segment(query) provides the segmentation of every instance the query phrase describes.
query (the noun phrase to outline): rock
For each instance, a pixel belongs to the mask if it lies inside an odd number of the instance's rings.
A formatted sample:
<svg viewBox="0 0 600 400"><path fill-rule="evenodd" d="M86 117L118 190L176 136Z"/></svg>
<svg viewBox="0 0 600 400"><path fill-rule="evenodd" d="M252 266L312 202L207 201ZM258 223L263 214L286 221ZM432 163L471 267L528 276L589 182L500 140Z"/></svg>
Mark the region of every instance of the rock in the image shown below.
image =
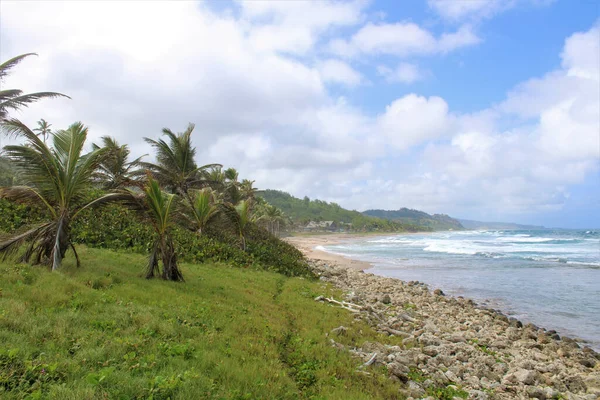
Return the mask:
<svg viewBox="0 0 600 400"><path fill-rule="evenodd" d="M390 304L392 300L391 299L390 295L389 294L386 294L382 297L381 302L384 304Z"/></svg>
<svg viewBox="0 0 600 400"><path fill-rule="evenodd" d="M433 294L439 296L445 296L444 292L440 289L435 289L437 290L434 290Z"/></svg>
<svg viewBox="0 0 600 400"><path fill-rule="evenodd" d="M537 375L538 375L536 371L534 371L523 369L518 369L514 374L514 376L518 382L522 383L526 385L533 385L537 379Z"/></svg>
<svg viewBox="0 0 600 400"><path fill-rule="evenodd" d="M420 398L425 394L425 390L416 382L412 380L408 382L408 389L411 395L412 396L416 398Z"/></svg>
<svg viewBox="0 0 600 400"><path fill-rule="evenodd" d="M585 378L584 382L587 388L588 392L593 393L600 395L600 371L591 374Z"/></svg>
<svg viewBox="0 0 600 400"><path fill-rule="evenodd" d="M564 381L565 386L572 392L575 393L585 392L587 390L587 386L586 385L582 378L578 375L571 375L573 376L568 376Z"/></svg>
<svg viewBox="0 0 600 400"><path fill-rule="evenodd" d="M588 368L594 368L597 363L596 359L592 358L584 358L579 360L579 363L584 366Z"/></svg>
<svg viewBox="0 0 600 400"><path fill-rule="evenodd" d="M531 386L527 388L527 393L530 398L534 398L544 400L546 399L546 392L540 388L535 386Z"/></svg>
<svg viewBox="0 0 600 400"><path fill-rule="evenodd" d="M513 317L512 317L510 318L509 319L509 323L511 327L520 328L524 327L523 326L522 322Z"/></svg>
<svg viewBox="0 0 600 400"><path fill-rule="evenodd" d="M453 343L465 343L466 341L466 339L463 334L455 333L448 338L449 341Z"/></svg>
<svg viewBox="0 0 600 400"><path fill-rule="evenodd" d="M395 363L388 364L387 367L389 372L393 375L400 379L400 381L405 383L409 380L408 375L410 371L410 369L405 365L399 363L393 362Z"/></svg>

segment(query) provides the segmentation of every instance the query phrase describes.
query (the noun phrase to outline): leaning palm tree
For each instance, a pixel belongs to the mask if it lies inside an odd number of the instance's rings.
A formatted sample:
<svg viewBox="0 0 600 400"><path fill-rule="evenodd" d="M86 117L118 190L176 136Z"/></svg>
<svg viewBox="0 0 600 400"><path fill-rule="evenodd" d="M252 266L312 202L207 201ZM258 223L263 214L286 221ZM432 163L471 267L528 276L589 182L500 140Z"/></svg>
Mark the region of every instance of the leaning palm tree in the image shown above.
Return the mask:
<svg viewBox="0 0 600 400"><path fill-rule="evenodd" d="M72 124L69 128L51 134L53 146L49 147L36 134L20 121L12 119L3 123L4 130L11 135L27 140L25 145L11 145L4 148L7 157L19 173L24 185L0 188L0 197L17 202L42 207L47 213L50 220L34 227L23 233L18 234L0 244L0 252L5 258L18 252L22 245L28 243L22 258L26 263L31 261L35 264L48 264L54 270L59 268L67 250L72 249L79 265L79 259L70 237L70 224L82 210L92 205L106 201L107 196L82 204L84 198L92 184L94 172L104 157L104 150L98 149L83 155L83 149L89 130L79 122Z"/></svg>
<svg viewBox="0 0 600 400"><path fill-rule="evenodd" d="M16 89L5 89L0 91L0 122L8 119L10 110L16 111L23 107L27 107L28 105L44 98L69 97L63 94L54 92L41 92L26 94L24 94L22 90ZM27 53L15 57L1 64L0 65L0 81L9 75L9 71L27 57L38 54L32 53Z"/></svg>
<svg viewBox="0 0 600 400"><path fill-rule="evenodd" d="M217 164L211 164L198 167L194 159L196 150L191 141L191 135L195 126L194 124L190 123L184 132L177 134L166 128L163 129L163 134L168 137L169 143L162 139L155 140L147 138L143 139L156 149L156 155L157 163L151 163L143 162L139 164L149 170L154 179L158 180L161 185L171 191L172 193L181 195L189 204L193 204L189 195L189 189L204 187L207 183L203 173L206 169L219 165Z"/></svg>
<svg viewBox="0 0 600 400"><path fill-rule="evenodd" d="M37 132L38 136L42 136L44 142L46 142L47 138L51 132L50 127L53 126L43 119L41 119L37 122L38 124L38 128L33 129L34 132Z"/></svg>
<svg viewBox="0 0 600 400"><path fill-rule="evenodd" d="M219 213L221 209L221 203L216 194L211 188L203 188L194 195L192 196L193 202L191 206L188 205L189 210L189 214L191 214L191 218L188 218L194 227L197 234L201 236L202 232ZM187 217L188 213L185 214Z"/></svg>
<svg viewBox="0 0 600 400"><path fill-rule="evenodd" d="M139 168L141 160L144 156L139 157L132 161L128 161L130 153L130 151L127 145L120 145L113 137L105 136L101 138L102 142L102 146L93 144L94 149L104 148L106 152L106 156L100 165L94 177L102 184L105 189L115 189L124 188L133 184L137 183L136 179L145 174L143 170Z"/></svg>

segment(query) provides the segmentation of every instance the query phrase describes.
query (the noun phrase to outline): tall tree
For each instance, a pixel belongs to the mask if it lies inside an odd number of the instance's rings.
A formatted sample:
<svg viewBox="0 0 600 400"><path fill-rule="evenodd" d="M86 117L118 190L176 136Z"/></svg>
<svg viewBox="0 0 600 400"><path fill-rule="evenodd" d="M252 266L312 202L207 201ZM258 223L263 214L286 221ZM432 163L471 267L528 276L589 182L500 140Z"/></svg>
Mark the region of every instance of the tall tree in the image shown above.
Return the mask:
<svg viewBox="0 0 600 400"><path fill-rule="evenodd" d="M54 92L40 92L24 94L22 90L16 89L5 89L0 91L0 122L8 119L10 110L15 111L28 106L28 105L44 98L69 97L63 94ZM26 58L33 55L38 55L34 53L27 53L15 57L1 64L0 65L0 82L9 75L11 69L17 65Z"/></svg>
<svg viewBox="0 0 600 400"><path fill-rule="evenodd" d="M0 188L0 198L5 198L16 202L39 206L46 210L51 219L23 233L19 234L0 244L0 253L6 257L16 253L23 244L29 243L23 257L24 262L43 263L48 264L54 270L59 268L67 250L71 248L75 254L79 266L79 260L70 236L70 223L76 218L80 211L92 205L106 201L110 195L83 204L84 198L92 184L94 172L102 161L105 151L100 148L84 155L83 150L89 130L81 123L74 123L69 128L51 134L53 146L49 147L28 127L15 118L4 122L4 129L11 135L25 139L26 145L11 145L4 148L7 157L19 172L25 185Z"/></svg>
<svg viewBox="0 0 600 400"><path fill-rule="evenodd" d="M32 129L40 136L42 136L44 143L46 142L47 138L51 132L50 127L53 126L43 119L41 119L37 122L38 124L38 128Z"/></svg>
<svg viewBox="0 0 600 400"><path fill-rule="evenodd" d="M120 145L114 138L107 136L101 137L102 146L93 144L94 149L104 148L106 152L106 156L101 163L96 173L95 178L100 181L105 189L113 189L124 188L136 183L136 179L144 175L144 171L140 168L142 156L132 161L128 161L129 159L130 151L127 145Z"/></svg>
<svg viewBox="0 0 600 400"><path fill-rule="evenodd" d="M163 128L163 135L168 137L168 142L162 139L155 140L144 137L145 141L155 148L157 163L151 163L145 162L139 163L145 168L149 170L154 178L165 188L184 197L189 204L193 204L189 195L189 189L204 187L207 183L204 173L210 167L218 166L218 164L211 164L198 167L194 159L196 154L196 150L191 141L191 135L194 129L195 125L190 123L184 132L176 134L167 128Z"/></svg>

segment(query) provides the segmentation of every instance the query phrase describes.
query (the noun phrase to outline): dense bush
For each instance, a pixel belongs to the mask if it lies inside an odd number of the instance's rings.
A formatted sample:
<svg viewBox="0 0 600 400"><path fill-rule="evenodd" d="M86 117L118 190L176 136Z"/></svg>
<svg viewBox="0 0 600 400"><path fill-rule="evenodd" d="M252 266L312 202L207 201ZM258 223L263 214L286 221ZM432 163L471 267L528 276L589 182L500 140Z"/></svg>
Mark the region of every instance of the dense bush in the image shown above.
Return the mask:
<svg viewBox="0 0 600 400"><path fill-rule="evenodd" d="M247 237L247 252L242 251L239 238L225 217L221 217L199 237L194 233L180 226L174 227L173 234L179 259L190 263L223 262L240 267L251 267L275 271L288 276L312 276L305 263L302 254L294 247L269 234L266 230L253 224L249 227ZM71 232L74 243L84 244L91 247L115 250L128 250L143 254L148 252L154 235L152 227L139 219L138 215L133 211L117 204L112 204L99 209L89 209L82 212L72 223ZM11 232L22 229L27 225L39 221L44 217L40 210L0 200L0 231Z"/></svg>
<svg viewBox="0 0 600 400"><path fill-rule="evenodd" d="M5 232L12 232L17 230L24 226L41 220L44 214L38 209L23 205L16 204L0 198L0 233Z"/></svg>

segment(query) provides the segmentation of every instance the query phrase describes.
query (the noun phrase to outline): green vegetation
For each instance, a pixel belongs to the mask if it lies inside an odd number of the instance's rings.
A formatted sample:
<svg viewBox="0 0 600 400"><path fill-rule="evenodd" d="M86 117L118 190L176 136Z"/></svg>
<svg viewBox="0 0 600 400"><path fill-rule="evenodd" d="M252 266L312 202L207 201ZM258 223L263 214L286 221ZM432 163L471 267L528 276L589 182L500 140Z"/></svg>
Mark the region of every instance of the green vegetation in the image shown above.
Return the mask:
<svg viewBox="0 0 600 400"><path fill-rule="evenodd" d="M402 208L394 211L382 210L368 210L363 212L363 214L379 218L427 227L433 230L461 230L465 229L458 220L452 218L444 214L435 214L431 215L421 211L406 208Z"/></svg>
<svg viewBox="0 0 600 400"><path fill-rule="evenodd" d="M330 203L319 200L311 200L307 197L300 199L282 191L272 190L259 191L258 195L269 203L280 209L288 216L292 218L297 228L301 228L311 221L334 221L334 228L342 228L346 230L362 232L378 231L387 232L400 232L407 231L411 232L422 231L428 231L432 228L412 223L396 222L365 215L357 211L346 210L336 203Z"/></svg>
<svg viewBox="0 0 600 400"><path fill-rule="evenodd" d="M355 322L349 312L313 301L318 294L340 296L318 282L296 278L287 278L275 273L230 267L224 264L180 265L187 283L181 284L140 279L145 259L141 255L80 247L83 268L77 269L71 256L66 258L60 271L55 272L20 264L0 264L0 380L0 397L8 399L37 398L82 399L120 398L133 399L189 399L193 398L236 399L348 399L397 398L398 388L379 368L368 367L369 376L356 371L363 362L331 346L325 333L341 325L348 327L347 335L336 337L336 341L358 347L365 341L385 341L394 339L379 335L363 323Z"/></svg>
<svg viewBox="0 0 600 400"><path fill-rule="evenodd" d="M19 109L44 98L67 97L69 96L54 92L39 92L27 94L24 94L22 90L16 89L2 89L0 92L0 122L8 118L9 111L14 111ZM8 60L0 65L0 81L9 74L10 70L26 58L33 55L38 55L34 53L29 53L20 55Z"/></svg>
<svg viewBox="0 0 600 400"><path fill-rule="evenodd" d="M313 277L300 252L266 232L261 225L275 223L271 216L282 216L280 212L272 213L272 205L254 199L253 180L238 181L238 172L231 167L223 171L220 164L198 166L195 159L196 150L191 140L194 124L190 123L185 131L176 134L166 127L162 131L165 139L144 138L155 150L156 162L142 162L141 158L129 161L130 149L108 136L102 137L102 147L94 144L91 152L83 153L89 130L81 122L74 123L66 130L50 130L51 124L42 119L34 131L18 120L8 118L8 111L26 106L34 100L59 94L35 94L30 97L13 97L21 91L6 93L8 100L0 105L2 133L26 143L4 147L7 161L1 160L3 184L0 188L0 255L5 260L9 257L58 270L68 251L72 251L79 265L75 244L80 243L95 247L130 250L148 254L147 278L158 276L165 280L184 281L183 275L178 271L178 259L194 262L225 261L237 266L258 268L276 271L288 276ZM27 55L23 55L0 65L0 79L4 76ZM23 183L19 186L15 185L16 176Z"/></svg>
<svg viewBox="0 0 600 400"><path fill-rule="evenodd" d="M0 244L0 251L5 257L18 252L24 244L28 244L22 258L25 262L42 263L49 265L54 271L59 268L67 250L71 248L77 257L71 238L70 231L71 221L83 210L98 200L94 199L86 203L81 201L90 187L93 175L105 153L103 149L98 149L86 154L82 154L88 131L81 123L75 123L66 130L61 130L52 134L53 147L49 148L36 134L18 120L12 119L3 123L3 128L11 135L25 139L27 144L7 146L4 149L9 159L20 173L21 178L28 182L28 186L13 186L0 188L0 197L18 203L30 204L42 208L47 217L43 223L32 227L27 231L14 235Z"/></svg>

